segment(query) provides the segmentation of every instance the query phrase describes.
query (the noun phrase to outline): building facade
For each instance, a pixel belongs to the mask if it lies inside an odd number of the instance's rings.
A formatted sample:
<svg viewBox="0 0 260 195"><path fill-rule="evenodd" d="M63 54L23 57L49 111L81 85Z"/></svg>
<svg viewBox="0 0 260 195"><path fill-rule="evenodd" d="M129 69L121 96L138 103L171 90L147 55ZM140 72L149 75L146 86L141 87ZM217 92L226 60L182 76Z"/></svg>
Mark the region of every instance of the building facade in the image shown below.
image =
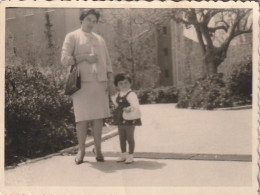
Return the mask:
<svg viewBox="0 0 260 195"><path fill-rule="evenodd" d="M203 75L203 55L201 50L200 45L196 39L196 35L195 32L188 32L182 24L179 24L172 20L170 20L159 26L157 33L157 46L158 54L157 63L161 70L161 74L160 78L159 85L166 86L172 86L179 87L192 84L192 83ZM252 56L252 32L247 34L243 34L237 37L232 41L228 50L227 56L223 63L218 67L218 72L228 73L236 63L238 63L244 60L250 56Z"/></svg>
<svg viewBox="0 0 260 195"><path fill-rule="evenodd" d="M6 12L6 34L11 33L14 37L17 45L22 45L27 40L31 40L37 42L42 42L42 43L46 42L45 32L46 30L46 16L48 13L51 22L53 35L57 44L61 45L64 40L65 35L69 32L76 29L80 26L79 18L80 10L78 9L62 9L64 8L56 9L29 8L8 8Z"/></svg>

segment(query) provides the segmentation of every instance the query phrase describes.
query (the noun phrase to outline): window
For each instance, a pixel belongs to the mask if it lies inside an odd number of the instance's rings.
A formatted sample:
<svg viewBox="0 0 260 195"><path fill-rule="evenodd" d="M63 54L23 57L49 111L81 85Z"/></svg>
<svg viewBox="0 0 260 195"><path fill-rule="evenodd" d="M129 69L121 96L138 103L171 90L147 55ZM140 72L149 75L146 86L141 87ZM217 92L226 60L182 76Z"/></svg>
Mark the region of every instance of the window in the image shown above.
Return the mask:
<svg viewBox="0 0 260 195"><path fill-rule="evenodd" d="M168 78L169 76L169 72L166 68L165 70L165 77Z"/></svg>
<svg viewBox="0 0 260 195"><path fill-rule="evenodd" d="M164 56L168 56L168 48L164 48Z"/></svg>
<svg viewBox="0 0 260 195"><path fill-rule="evenodd" d="M163 34L166 35L167 33L167 27L165 25L163 28Z"/></svg>

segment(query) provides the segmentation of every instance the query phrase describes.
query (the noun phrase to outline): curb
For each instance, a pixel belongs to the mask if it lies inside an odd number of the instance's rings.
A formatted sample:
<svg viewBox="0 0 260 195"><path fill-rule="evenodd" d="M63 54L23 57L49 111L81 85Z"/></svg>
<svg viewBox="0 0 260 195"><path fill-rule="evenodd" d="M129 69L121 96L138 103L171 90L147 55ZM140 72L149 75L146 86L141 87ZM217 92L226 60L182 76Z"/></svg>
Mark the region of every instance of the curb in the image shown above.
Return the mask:
<svg viewBox="0 0 260 195"><path fill-rule="evenodd" d="M118 135L118 132L117 127L116 129L102 136L102 141L104 141L117 135ZM78 149L78 146L72 146L74 147L70 147L59 151L58 153L61 154L68 153ZM94 140L92 137L91 139L86 141L85 143L85 147L90 147L88 146L94 145Z"/></svg>
<svg viewBox="0 0 260 195"><path fill-rule="evenodd" d="M5 167L5 170L8 170L28 164L37 162L41 160L45 160L55 156L62 155L65 153L68 153L78 149L78 146L74 146L72 147L68 147L70 148L63 149L57 152L46 156L33 159L29 160L26 161L18 164L14 166L9 166ZM118 135L118 132L117 127L116 129L103 135L102 136L102 141L104 141L117 135ZM94 145L94 140L92 137L91 139L86 141L85 143L85 147L90 147L88 146Z"/></svg>
<svg viewBox="0 0 260 195"><path fill-rule="evenodd" d="M248 154L210 154L204 153L206 154L200 153L167 153L149 152L135 152L134 157L135 158L150 159L154 159L173 160L190 160L209 161L228 161L247 162L252 162L252 155ZM105 157L118 157L119 153L117 152L104 152ZM92 152L88 152L87 151L86 156L93 156Z"/></svg>
<svg viewBox="0 0 260 195"><path fill-rule="evenodd" d="M247 105L243 106L239 106L233 107L219 108L213 109L216 110L235 110L248 109L252 109L252 105Z"/></svg>

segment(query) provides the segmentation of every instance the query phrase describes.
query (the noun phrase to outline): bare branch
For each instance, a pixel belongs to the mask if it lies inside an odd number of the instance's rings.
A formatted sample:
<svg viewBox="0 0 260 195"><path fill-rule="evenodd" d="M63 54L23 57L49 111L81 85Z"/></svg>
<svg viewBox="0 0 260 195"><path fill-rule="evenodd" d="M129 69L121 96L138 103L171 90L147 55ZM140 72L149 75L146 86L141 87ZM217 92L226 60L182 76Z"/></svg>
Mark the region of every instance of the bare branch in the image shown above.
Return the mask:
<svg viewBox="0 0 260 195"><path fill-rule="evenodd" d="M202 49L203 53L206 53L206 48L203 38L201 31L198 29L196 29L196 31L197 37Z"/></svg>
<svg viewBox="0 0 260 195"><path fill-rule="evenodd" d="M218 30L224 30L226 33L228 30L229 29L225 26L219 26L215 27L211 27L207 28L209 29L209 32L216 32Z"/></svg>
<svg viewBox="0 0 260 195"><path fill-rule="evenodd" d="M252 32L252 28L251 28L247 30L241 30L237 32L233 35L233 38L242 34L249 33L250 33ZM252 26L252 25L251 24L251 26Z"/></svg>
<svg viewBox="0 0 260 195"><path fill-rule="evenodd" d="M248 33L252 32L252 23L249 28L250 29L241 29L240 26L240 21L247 15L251 12L250 8L249 10L247 10L243 13L241 15L241 12L238 12L238 14L234 24L233 27L232 31L231 31L229 39L231 40L232 39L235 37L244 33Z"/></svg>

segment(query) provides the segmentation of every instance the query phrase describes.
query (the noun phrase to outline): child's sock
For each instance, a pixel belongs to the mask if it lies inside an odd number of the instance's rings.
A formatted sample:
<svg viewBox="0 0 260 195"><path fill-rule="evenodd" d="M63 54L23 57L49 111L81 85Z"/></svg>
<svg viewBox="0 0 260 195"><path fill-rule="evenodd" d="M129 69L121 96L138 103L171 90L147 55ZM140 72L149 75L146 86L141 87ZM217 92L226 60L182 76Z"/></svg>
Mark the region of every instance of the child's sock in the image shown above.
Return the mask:
<svg viewBox="0 0 260 195"><path fill-rule="evenodd" d="M127 157L127 153L125 152L126 153L121 153L120 156L116 161L119 162L124 162L125 161Z"/></svg>
<svg viewBox="0 0 260 195"><path fill-rule="evenodd" d="M126 164L130 164L130 163L134 162L133 154L129 154L126 160L125 161Z"/></svg>

